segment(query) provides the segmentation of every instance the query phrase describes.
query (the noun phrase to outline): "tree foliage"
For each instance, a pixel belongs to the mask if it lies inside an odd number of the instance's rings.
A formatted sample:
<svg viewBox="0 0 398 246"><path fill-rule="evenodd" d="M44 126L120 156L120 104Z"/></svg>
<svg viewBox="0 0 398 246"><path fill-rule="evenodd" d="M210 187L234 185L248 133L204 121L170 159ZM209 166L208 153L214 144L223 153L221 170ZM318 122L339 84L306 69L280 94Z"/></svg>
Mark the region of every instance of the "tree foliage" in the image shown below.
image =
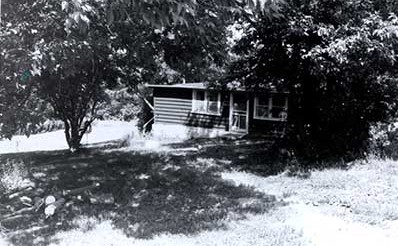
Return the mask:
<svg viewBox="0 0 398 246"><path fill-rule="evenodd" d="M106 87L118 86L123 83L134 89L140 84L147 82L167 81L172 82L181 79L197 80L206 78L209 70L217 71L225 56L226 41L225 28L236 15L251 15L254 4L251 0L245 1L224 1L192 0L186 1L136 0L132 1L120 0L112 1L90 0L22 0L18 1L3 1L3 21L1 29L0 42L3 48L2 59L1 89L6 92L0 94L7 106L2 105L0 123L4 135L10 136L20 129L40 119L42 105L51 104L53 111L53 115L64 122L66 139L71 149L78 148L82 137L96 116L96 107L102 99Z"/></svg>
<svg viewBox="0 0 398 246"><path fill-rule="evenodd" d="M305 0L301 1L291 1L283 7L284 18L270 19L260 14L255 22L245 23L245 35L233 49L240 57L231 66L227 81L240 81L248 88L258 90L286 90L290 91L289 116L289 144L297 155L312 159L351 157L363 154L366 149L370 126L376 122L385 121L395 115L397 103L397 74L398 22L396 5L392 1L389 6L380 3L384 1L348 1Z"/></svg>
<svg viewBox="0 0 398 246"><path fill-rule="evenodd" d="M5 12L3 26L3 34L2 41L17 47L20 58L17 63L13 60L8 60L5 64L14 68L2 71L7 73L7 77L15 77L16 81L10 83L18 88L18 84L25 83L18 91L19 94L26 94L25 99L26 103L33 103L38 100L43 100L53 107L53 116L63 121L65 125L65 135L70 149L77 149L83 135L95 117L95 109L101 97L105 81L111 82L117 75L113 61L110 56L112 52L109 46L109 36L100 12L90 17L93 22L91 29L83 30L78 27L67 27L68 13L64 11L62 2L49 0L35 1L26 0L10 4ZM14 121L31 126L33 117L22 118L19 112L26 112L19 102L16 115L11 113L5 114ZM43 112L37 108L29 108L29 115L38 117ZM15 125L4 122L11 129L20 129L20 126ZM4 52L8 53L13 50L6 48ZM16 68L16 63L21 68Z"/></svg>
<svg viewBox="0 0 398 246"><path fill-rule="evenodd" d="M34 31L26 22L22 21L18 24L9 22L11 16L18 16L18 10L10 8L7 1L3 1L3 22L1 23L0 46L0 137L10 138L15 134L24 134L28 135L34 130L34 126L42 120L43 115L33 112L44 112L46 105L37 95L37 90L34 88L30 71L31 67L31 62L29 58L29 48L32 44L31 36ZM21 20L24 20L24 17L20 16Z"/></svg>

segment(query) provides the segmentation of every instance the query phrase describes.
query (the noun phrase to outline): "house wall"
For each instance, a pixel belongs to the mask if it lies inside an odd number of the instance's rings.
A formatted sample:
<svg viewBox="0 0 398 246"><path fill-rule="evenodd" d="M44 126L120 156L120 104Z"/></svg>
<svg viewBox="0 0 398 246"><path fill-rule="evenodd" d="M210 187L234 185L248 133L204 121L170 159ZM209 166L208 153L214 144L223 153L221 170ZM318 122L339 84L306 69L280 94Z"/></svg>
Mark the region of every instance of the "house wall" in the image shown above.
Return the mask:
<svg viewBox="0 0 398 246"><path fill-rule="evenodd" d="M172 124L187 124L188 116L192 109L192 91L188 89L182 89L160 88L154 88L153 94L154 98L154 111L155 123Z"/></svg>
<svg viewBox="0 0 398 246"><path fill-rule="evenodd" d="M190 126L181 124L163 123L154 123L152 127L152 137L155 139L170 140L174 140L181 141L193 138L202 137L208 137L212 138L214 137L221 136L228 133L227 131L221 129L217 129L198 127Z"/></svg>
<svg viewBox="0 0 398 246"><path fill-rule="evenodd" d="M153 94L154 98L154 108L155 124L159 123L164 124L179 124L194 127L223 130L228 131L229 107L229 97L221 96L222 104L221 115L211 115L192 112L192 89L172 88L154 88Z"/></svg>
<svg viewBox="0 0 398 246"><path fill-rule="evenodd" d="M261 134L270 135L276 133L278 133L283 132L286 126L286 122L278 121L263 120L257 119L254 118L254 95L252 95L250 100L249 101L249 132L252 133L257 133Z"/></svg>
<svg viewBox="0 0 398 246"><path fill-rule="evenodd" d="M155 119L154 124L154 131L162 135L178 136L178 135L191 137L198 136L212 136L222 134L229 131L230 92L221 94L221 115L211 115L192 112L192 89L178 88L154 88L153 92L154 100L154 115ZM258 133L267 135L283 131L286 122L264 120L254 119L254 95L250 94L246 94L246 97L249 98L249 133ZM245 94L244 92L233 92L238 93Z"/></svg>

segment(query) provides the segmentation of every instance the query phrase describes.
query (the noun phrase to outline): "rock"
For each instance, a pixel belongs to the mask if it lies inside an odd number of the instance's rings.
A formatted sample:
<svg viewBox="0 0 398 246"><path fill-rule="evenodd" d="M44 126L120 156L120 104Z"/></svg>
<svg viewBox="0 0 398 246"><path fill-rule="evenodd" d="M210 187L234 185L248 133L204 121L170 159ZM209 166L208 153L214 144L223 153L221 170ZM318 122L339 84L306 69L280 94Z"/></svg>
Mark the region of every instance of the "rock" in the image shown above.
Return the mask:
<svg viewBox="0 0 398 246"><path fill-rule="evenodd" d="M51 196L47 196L45 200L45 204L48 205L53 203L57 200L56 199L54 196L50 195Z"/></svg>
<svg viewBox="0 0 398 246"><path fill-rule="evenodd" d="M63 198L59 198L61 199L57 200L51 204L46 207L44 211L44 212L46 216L46 218L47 218L55 214L56 210L60 208L65 202L66 200Z"/></svg>
<svg viewBox="0 0 398 246"><path fill-rule="evenodd" d="M45 208L44 212L46 216L46 218L47 218L55 214L55 211L57 207L55 205L51 204L49 205Z"/></svg>

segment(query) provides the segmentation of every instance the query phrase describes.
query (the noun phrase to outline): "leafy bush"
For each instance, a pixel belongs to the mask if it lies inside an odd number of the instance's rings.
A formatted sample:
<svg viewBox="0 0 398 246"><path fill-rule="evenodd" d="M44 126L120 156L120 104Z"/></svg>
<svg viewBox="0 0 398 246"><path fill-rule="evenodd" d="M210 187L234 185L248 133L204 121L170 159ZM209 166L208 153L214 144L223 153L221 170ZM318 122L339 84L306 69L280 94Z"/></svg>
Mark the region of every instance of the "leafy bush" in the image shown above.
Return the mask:
<svg viewBox="0 0 398 246"><path fill-rule="evenodd" d="M42 133L54 131L64 129L64 124L62 121L53 119L47 119L42 123L37 126L33 132L34 133Z"/></svg>
<svg viewBox="0 0 398 246"><path fill-rule="evenodd" d="M134 92L128 88L120 86L115 88L111 90L109 89L105 90L106 96L106 100L99 105L97 112L99 119L104 120L116 120L127 121L138 120L137 125L140 131L147 132L151 130L151 126L154 121L149 121L152 119L153 115L152 109L150 108L145 100L150 100L151 96L151 92L144 87L138 86Z"/></svg>
<svg viewBox="0 0 398 246"><path fill-rule="evenodd" d="M260 90L269 91L289 91L289 106L288 147L294 149L296 156L315 161L330 160L352 160L364 154L367 151L370 127L378 122L386 122L397 112L398 74L396 59L398 36L397 28L398 18L395 13L387 17L377 12L379 7L372 5L358 5L350 1L336 0L332 5L327 1L310 0L305 3L292 1L284 7L284 17L271 19L259 12L257 20L249 23L243 23L244 35L234 48L234 52L238 55L238 59L231 65L225 82L231 85L238 81L249 90L256 92Z"/></svg>
<svg viewBox="0 0 398 246"><path fill-rule="evenodd" d="M384 124L380 123L375 125L371 127L370 135L369 154L382 158L387 158L398 159L398 123L386 123Z"/></svg>
<svg viewBox="0 0 398 246"><path fill-rule="evenodd" d="M116 88L112 90L108 89L105 90L106 97L105 101L98 105L97 114L100 120L113 120L130 121L136 118L138 113L140 112L141 108L138 102L139 98L137 94L133 93L127 88L120 87L122 88Z"/></svg>

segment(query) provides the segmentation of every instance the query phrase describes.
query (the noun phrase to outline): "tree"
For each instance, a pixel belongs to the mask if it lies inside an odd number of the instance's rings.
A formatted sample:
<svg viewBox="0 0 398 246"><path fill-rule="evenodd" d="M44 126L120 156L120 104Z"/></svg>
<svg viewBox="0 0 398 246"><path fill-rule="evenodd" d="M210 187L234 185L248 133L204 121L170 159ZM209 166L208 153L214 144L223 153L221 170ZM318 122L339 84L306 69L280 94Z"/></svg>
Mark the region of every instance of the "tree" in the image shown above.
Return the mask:
<svg viewBox="0 0 398 246"><path fill-rule="evenodd" d="M225 81L241 80L248 89L263 90L277 89L290 91L288 144L298 156L317 161L327 158L353 158L364 153L369 135L369 127L376 122L388 120L396 111L398 73L396 61L398 34L398 20L395 13L379 15L377 1L363 1L359 4L353 1L290 1L284 8L285 17L276 19L271 19L259 13L257 21L246 23L246 33L234 50L241 57L230 66L230 75ZM392 10L383 9L384 13Z"/></svg>
<svg viewBox="0 0 398 246"><path fill-rule="evenodd" d="M0 28L0 90L0 138L4 137L9 138L16 134L24 134L29 136L34 130L36 125L42 121L44 115L46 104L37 97L37 91L34 87L30 71L31 67L31 62L29 58L29 51L28 47L32 44L28 34L22 31L22 25L13 25L8 22L9 16L17 13L17 11L11 12L7 1L3 1L3 21Z"/></svg>
<svg viewBox="0 0 398 246"><path fill-rule="evenodd" d="M55 116L64 122L66 139L71 150L79 148L81 138L96 117L96 106L102 97L104 88L113 86L122 81L133 88L143 82L154 81L170 75L169 70L180 77L195 78L204 77L204 71L213 64L220 64L223 56L224 27L234 15L249 12L251 1L221 1L217 2L204 0L176 1L115 1L77 0L62 1L50 0L24 0L9 3L4 10L2 35L9 29L18 36L20 43L11 43L15 46L20 45L23 52L23 76L28 76L32 86L27 87L28 102L32 102L38 97L51 105ZM9 73L22 76L19 70L9 69ZM23 123L27 126L30 122L27 118ZM22 127L16 125L10 128L18 129ZM4 34L0 39L6 42ZM177 53L180 48L185 52ZM195 37L200 37L200 41L196 41ZM12 85L19 85L15 80ZM191 56L185 55L192 52ZM3 122L2 126L8 125Z"/></svg>
<svg viewBox="0 0 398 246"><path fill-rule="evenodd" d="M27 1L16 3L8 7L3 19L6 27L3 31L2 42L7 42L14 46L21 46L18 50L19 58L16 68L15 60L7 63L11 68L8 70L2 69L7 79L14 74L14 81L10 81L10 85L3 95L11 95L13 86L20 87L21 82L30 82L22 86L25 95L24 102L30 103L42 99L53 107L53 116L62 120L65 125L65 134L67 142L71 150L78 149L83 135L96 117L95 112L96 106L102 97L103 87L117 78L117 67L113 62L112 56L113 51L109 45L109 32L106 28L106 22L101 19L105 13L98 12L90 17L81 16L75 17L87 21L92 21L91 28L83 30L75 26L67 26L68 13L64 11L65 7L62 2L49 0L37 1ZM31 117L23 120L20 114L11 117L12 121L21 122L26 125L32 125ZM18 130L23 126L12 124L3 118L2 125L8 127L10 132ZM10 105L17 104L20 109L23 105L18 102L14 96ZM31 108L33 116L40 108ZM4 52L8 53L13 50L6 47ZM16 112L26 112L20 110Z"/></svg>

